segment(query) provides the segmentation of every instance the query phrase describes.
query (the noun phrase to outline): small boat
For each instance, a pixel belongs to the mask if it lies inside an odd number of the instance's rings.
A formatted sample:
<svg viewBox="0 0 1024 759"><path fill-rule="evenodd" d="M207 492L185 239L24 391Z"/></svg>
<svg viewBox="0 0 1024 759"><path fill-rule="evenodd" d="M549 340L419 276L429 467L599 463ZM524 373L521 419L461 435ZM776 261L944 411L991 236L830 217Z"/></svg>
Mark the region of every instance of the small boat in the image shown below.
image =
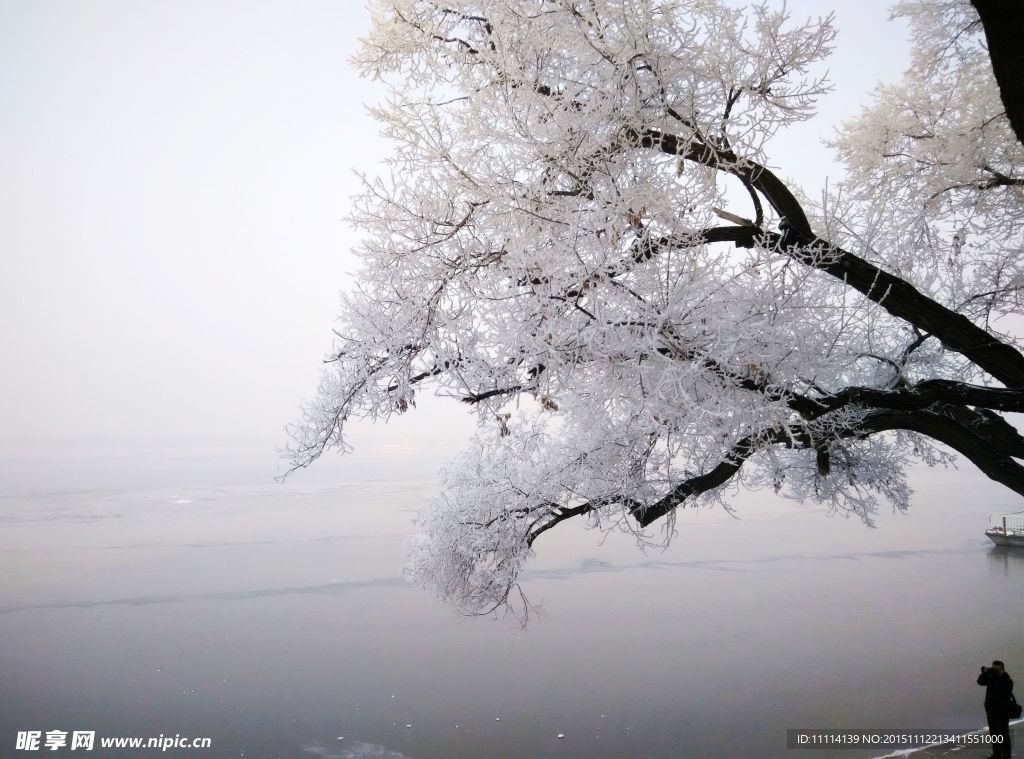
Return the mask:
<svg viewBox="0 0 1024 759"><path fill-rule="evenodd" d="M989 520L990 526L984 533L998 546L1011 546L1024 548L1024 511L1005 514L991 514Z"/></svg>

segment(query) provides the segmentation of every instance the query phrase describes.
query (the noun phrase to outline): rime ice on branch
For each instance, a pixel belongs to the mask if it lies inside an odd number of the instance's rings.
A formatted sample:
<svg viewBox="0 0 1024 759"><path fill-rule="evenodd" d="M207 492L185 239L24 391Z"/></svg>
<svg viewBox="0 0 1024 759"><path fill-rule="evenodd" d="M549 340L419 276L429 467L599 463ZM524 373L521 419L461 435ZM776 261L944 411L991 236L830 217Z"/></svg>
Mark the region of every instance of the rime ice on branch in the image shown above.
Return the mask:
<svg viewBox="0 0 1024 759"><path fill-rule="evenodd" d="M814 114L816 98L828 90L823 65L836 35L831 18L798 23L764 6L741 11L716 0L451 0L380 0L356 64L388 85L391 98L374 112L395 147L386 176L368 179L353 216L363 234L361 275L347 300L320 392L293 430L293 467L306 467L329 448L347 448L344 425L352 417L380 419L412 409L416 392L428 388L475 408L481 426L471 449L447 470L444 490L423 513L410 569L419 582L468 612L486 612L507 602L537 536L567 519L582 515L603 526L639 531L686 505L718 501L730 483L817 500L870 521L881 499L903 510L910 498L903 474L911 458L941 463L947 446L1017 493L1024 493L1024 441L1000 414L1024 409L1024 358L1010 337L997 331L997 318L1018 309L1021 284L1022 150L1004 116L975 13L967 2L908 2L899 7L911 20L916 44L913 66L899 83L879 89L871 106L835 139L848 178L819 200L809 200L769 166L772 135Z"/></svg>

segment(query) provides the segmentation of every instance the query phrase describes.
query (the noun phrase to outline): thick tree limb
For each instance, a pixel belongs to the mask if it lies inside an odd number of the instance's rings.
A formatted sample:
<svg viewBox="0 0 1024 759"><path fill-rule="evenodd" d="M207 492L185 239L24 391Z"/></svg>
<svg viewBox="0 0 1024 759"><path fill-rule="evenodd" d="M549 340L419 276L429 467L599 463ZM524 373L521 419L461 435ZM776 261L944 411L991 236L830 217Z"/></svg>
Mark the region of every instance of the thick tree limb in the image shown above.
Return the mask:
<svg viewBox="0 0 1024 759"><path fill-rule="evenodd" d="M1020 495L1024 495L1024 468L1010 456L995 448L987 441L950 417L943 414L926 411L878 411L870 415L859 428L866 434L896 430L905 430L920 433L945 444L965 456L991 479L1002 484Z"/></svg>
<svg viewBox="0 0 1024 759"><path fill-rule="evenodd" d="M655 129L630 134L637 145L676 155L737 176L761 192L786 223L786 234L763 233L755 227L735 227L744 244L757 242L774 247L802 263L825 272L849 285L893 315L936 337L946 348L963 355L1008 387L1024 387L1024 356L1016 348L1001 341L965 317L923 294L911 284L856 255L815 236L800 203L781 180L765 167L726 151L683 140Z"/></svg>
<svg viewBox="0 0 1024 759"><path fill-rule="evenodd" d="M991 388L953 381L936 379L924 381L911 386L889 391L858 387L847 388L832 396L820 400L824 409L831 410L852 404L879 409L908 411L927 409L952 419L1002 453L1017 458L1024 458L1024 437L1010 424L992 410L1007 411L1024 411L1024 389Z"/></svg>
<svg viewBox="0 0 1024 759"><path fill-rule="evenodd" d="M800 203L784 183L772 172L762 165L737 156L732 150L717 148L700 142L682 140L672 134L653 129L645 129L628 135L638 146L656 149L733 175L762 194L780 217L788 222L794 231L802 235L811 235L810 224Z"/></svg>
<svg viewBox="0 0 1024 759"><path fill-rule="evenodd" d="M895 390L881 390L864 387L850 387L817 402L830 411L850 404L895 410L913 410L922 409L939 402L975 406L1001 411L1024 412L1024 388L995 388L941 379L933 379Z"/></svg>
<svg viewBox="0 0 1024 759"><path fill-rule="evenodd" d="M928 410L883 410L870 413L861 424L843 437L860 438L886 431L905 430L920 433L945 444L965 456L991 479L1024 496L1024 467L1008 455L990 445L987 441L950 416ZM810 448L815 447L808 433L800 428L791 428L747 436L734 444L720 462L710 470L681 482L659 500L650 504L630 503L624 504L642 528L649 526L692 498L726 484L755 453L777 444ZM603 504L584 503L575 507L559 509L550 520L532 533L529 539L530 545L541 534L563 521L592 511ZM819 448L816 460L820 471L822 467L821 452Z"/></svg>
<svg viewBox="0 0 1024 759"><path fill-rule="evenodd" d="M1018 459L1024 458L1024 439L1016 428L999 415L985 408L971 408L956 404L939 403L929 409L935 412L953 419L1002 453Z"/></svg>
<svg viewBox="0 0 1024 759"><path fill-rule="evenodd" d="M691 478L677 485L671 492L652 504L635 504L630 508L630 512L642 527L648 526L675 509L687 499L724 485L740 470L745 461L758 451L767 446L788 440L788 434L782 430L766 436L752 435L744 438L734 445L720 463L708 472Z"/></svg>
<svg viewBox="0 0 1024 759"><path fill-rule="evenodd" d="M972 0L973 5L979 14L988 44L989 57L1007 116L1019 142L1024 145L1024 46L1024 4L1018 0Z"/></svg>
<svg viewBox="0 0 1024 759"><path fill-rule="evenodd" d="M574 507L559 507L555 509L549 519L531 531L528 537L527 544L532 546L537 537L564 521L594 511L600 504L586 502Z"/></svg>
<svg viewBox="0 0 1024 759"><path fill-rule="evenodd" d="M922 331L930 333L948 349L961 354L1008 387L1024 387L1024 356L1017 349L984 330L965 316L952 310L923 294L907 281L885 271L856 255L815 237L807 246L791 246L787 252L792 257L842 280L893 315L906 321ZM784 245L784 237L778 241ZM819 251L828 251L824 256Z"/></svg>

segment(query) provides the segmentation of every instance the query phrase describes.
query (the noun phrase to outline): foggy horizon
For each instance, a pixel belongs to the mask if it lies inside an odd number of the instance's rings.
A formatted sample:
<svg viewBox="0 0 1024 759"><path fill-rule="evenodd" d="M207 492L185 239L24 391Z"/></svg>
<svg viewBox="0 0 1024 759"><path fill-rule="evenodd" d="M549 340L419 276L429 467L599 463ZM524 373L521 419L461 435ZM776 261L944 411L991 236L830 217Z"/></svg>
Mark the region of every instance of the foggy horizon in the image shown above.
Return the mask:
<svg viewBox="0 0 1024 759"><path fill-rule="evenodd" d="M359 188L353 170L372 172L391 149L363 108L386 94L379 84L358 77L347 62L370 22L361 4L309 3L179 3L168 5L109 0L93 4L0 2L0 93L6 117L0 121L0 304L0 348L9 368L0 378L0 449L39 449L49 455L91 444L185 447L221 445L256 449L272 457L289 441L283 428L297 418L300 403L314 395L342 292L359 263L350 252L357 236L346 221L348 199ZM825 185L825 167L837 173L822 128L857 114L875 81L895 79L908 63L905 22L889 20L886 2L839 9L840 36L830 63L835 89L821 100L820 115L779 135L770 159L810 192ZM352 424L354 456L389 444L461 446L476 423L464 405L422 396L415 411L386 425ZM807 0L789 5L794 18L820 15L822 7Z"/></svg>

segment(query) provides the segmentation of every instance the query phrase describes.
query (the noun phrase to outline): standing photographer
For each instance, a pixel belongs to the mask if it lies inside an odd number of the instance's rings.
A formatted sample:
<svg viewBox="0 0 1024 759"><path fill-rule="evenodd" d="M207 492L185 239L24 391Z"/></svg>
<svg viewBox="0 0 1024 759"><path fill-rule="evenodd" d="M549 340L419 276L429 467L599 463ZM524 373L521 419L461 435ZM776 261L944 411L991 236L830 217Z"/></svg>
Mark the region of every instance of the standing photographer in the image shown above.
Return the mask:
<svg viewBox="0 0 1024 759"><path fill-rule="evenodd" d="M1009 724L1011 712L1013 681L1006 672L1003 661L995 660L990 667L981 667L981 672L977 680L978 684L986 687L986 694L984 704L991 736L1002 736L1002 743L992 743L993 752L990 759L1009 759L1011 752Z"/></svg>

